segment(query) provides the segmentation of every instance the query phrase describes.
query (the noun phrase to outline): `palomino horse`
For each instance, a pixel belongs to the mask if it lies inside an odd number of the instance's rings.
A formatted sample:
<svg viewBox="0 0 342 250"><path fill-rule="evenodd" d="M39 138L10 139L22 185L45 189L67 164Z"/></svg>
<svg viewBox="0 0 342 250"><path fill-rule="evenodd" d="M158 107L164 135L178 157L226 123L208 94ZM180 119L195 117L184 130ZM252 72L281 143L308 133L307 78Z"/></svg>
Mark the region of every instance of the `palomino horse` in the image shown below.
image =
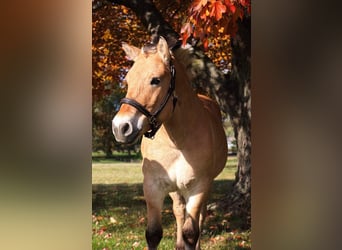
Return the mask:
<svg viewBox="0 0 342 250"><path fill-rule="evenodd" d="M127 74L126 79L128 87L126 98L121 99L121 106L119 111L112 121L113 132L117 141L123 143L131 143L137 140L140 136L144 135L141 145L141 150L143 157L143 171L144 177L143 186L147 207L147 221L146 238L149 250L156 249L162 237L162 220L161 215L164 197L169 194L173 201L173 211L176 218L177 228L177 236L176 249L200 249L199 237L206 211L206 202L208 198L213 180L223 170L227 157L227 145L219 108L215 102L204 96L195 94L186 76L183 66L172 57L165 39L161 37L157 45L146 45L141 49L123 43L123 48L128 58L134 60L134 64Z"/></svg>

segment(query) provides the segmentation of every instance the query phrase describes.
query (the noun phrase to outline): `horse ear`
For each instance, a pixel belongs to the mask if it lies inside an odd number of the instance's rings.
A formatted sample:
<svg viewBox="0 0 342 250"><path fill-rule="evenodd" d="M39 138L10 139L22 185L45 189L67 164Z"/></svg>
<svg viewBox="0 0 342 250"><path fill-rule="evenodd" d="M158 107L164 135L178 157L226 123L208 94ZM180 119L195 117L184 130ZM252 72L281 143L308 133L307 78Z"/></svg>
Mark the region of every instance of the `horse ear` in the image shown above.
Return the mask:
<svg viewBox="0 0 342 250"><path fill-rule="evenodd" d="M162 37L161 36L157 45L157 50L159 54L164 61L164 62L168 64L170 60L171 55L170 54L169 48L166 39Z"/></svg>
<svg viewBox="0 0 342 250"><path fill-rule="evenodd" d="M128 44L124 42L122 44L122 47L126 54L128 60L134 61L139 54L140 54L141 51L142 50L134 46Z"/></svg>

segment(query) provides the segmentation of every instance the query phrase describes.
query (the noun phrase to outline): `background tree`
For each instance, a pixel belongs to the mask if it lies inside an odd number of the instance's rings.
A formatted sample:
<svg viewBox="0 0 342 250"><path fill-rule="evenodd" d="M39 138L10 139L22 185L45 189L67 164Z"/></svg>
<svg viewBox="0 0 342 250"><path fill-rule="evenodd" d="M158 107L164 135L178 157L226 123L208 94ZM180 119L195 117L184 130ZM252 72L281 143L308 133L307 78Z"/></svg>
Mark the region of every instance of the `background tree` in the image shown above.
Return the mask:
<svg viewBox="0 0 342 250"><path fill-rule="evenodd" d="M223 112L228 115L233 126L238 148L238 168L233 191L229 196L224 204L234 211L245 214L247 226L250 222L251 165L251 94L250 71L250 0L219 0L171 1L161 0L152 2L151 0L110 0L114 4L109 5L102 1L93 2L94 9L93 22L93 53L93 91L95 102L97 98L111 93L120 82L127 70L129 63L117 59L124 57L120 47L123 40L138 46L149 40L147 33L154 39L162 36L166 38L170 47L175 46L180 38L183 44L188 42L193 46L185 52L177 49L173 54L189 69L187 73L197 91L209 95L217 100L221 107ZM140 27L145 27L147 32Z"/></svg>
<svg viewBox="0 0 342 250"><path fill-rule="evenodd" d="M144 31L140 29L135 15L124 6L116 5L105 5L93 11L93 18L92 27L93 31L92 52L92 101L92 112L93 114L92 119L93 151L103 150L107 157L111 157L114 149L118 151L127 150L129 152L136 149L134 145L128 146L124 146L115 142L112 132L111 125L111 121L119 108L119 100L125 96L125 88L121 84L122 80L126 74L128 69L131 64L128 60L121 60L126 56L121 48L121 40L128 39L134 43L141 43L141 39L148 39L148 34ZM99 2L96 4L103 4Z"/></svg>

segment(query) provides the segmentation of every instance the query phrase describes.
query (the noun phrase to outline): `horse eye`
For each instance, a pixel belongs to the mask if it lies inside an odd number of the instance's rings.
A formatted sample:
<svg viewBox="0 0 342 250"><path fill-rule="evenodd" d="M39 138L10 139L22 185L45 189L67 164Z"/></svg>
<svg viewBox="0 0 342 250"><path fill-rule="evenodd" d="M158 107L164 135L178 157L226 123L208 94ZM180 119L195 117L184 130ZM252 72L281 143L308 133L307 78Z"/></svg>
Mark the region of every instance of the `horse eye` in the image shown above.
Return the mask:
<svg viewBox="0 0 342 250"><path fill-rule="evenodd" d="M153 79L152 77L151 84L152 85L158 85L160 83L160 79L155 77Z"/></svg>

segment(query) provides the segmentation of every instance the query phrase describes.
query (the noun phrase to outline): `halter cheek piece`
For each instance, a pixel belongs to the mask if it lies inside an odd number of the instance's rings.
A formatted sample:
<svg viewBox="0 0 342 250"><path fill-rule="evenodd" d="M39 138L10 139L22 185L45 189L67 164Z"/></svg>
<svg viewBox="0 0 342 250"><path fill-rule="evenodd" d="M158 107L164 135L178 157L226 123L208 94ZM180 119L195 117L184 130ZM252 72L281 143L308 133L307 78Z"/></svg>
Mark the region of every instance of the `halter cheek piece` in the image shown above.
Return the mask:
<svg viewBox="0 0 342 250"><path fill-rule="evenodd" d="M134 100L129 98L125 98L121 99L120 104L126 104L130 105L134 107L147 117L149 122L150 128L150 130L145 133L144 134L145 137L152 139L154 138L154 136L162 124L158 122L157 118L166 105L171 96L173 96L173 108L174 110L177 100L177 99L173 94L175 87L175 80L176 74L174 65L171 62L170 67L171 76L170 85L167 94L159 108L154 112L152 113L150 112L144 107L141 104Z"/></svg>

